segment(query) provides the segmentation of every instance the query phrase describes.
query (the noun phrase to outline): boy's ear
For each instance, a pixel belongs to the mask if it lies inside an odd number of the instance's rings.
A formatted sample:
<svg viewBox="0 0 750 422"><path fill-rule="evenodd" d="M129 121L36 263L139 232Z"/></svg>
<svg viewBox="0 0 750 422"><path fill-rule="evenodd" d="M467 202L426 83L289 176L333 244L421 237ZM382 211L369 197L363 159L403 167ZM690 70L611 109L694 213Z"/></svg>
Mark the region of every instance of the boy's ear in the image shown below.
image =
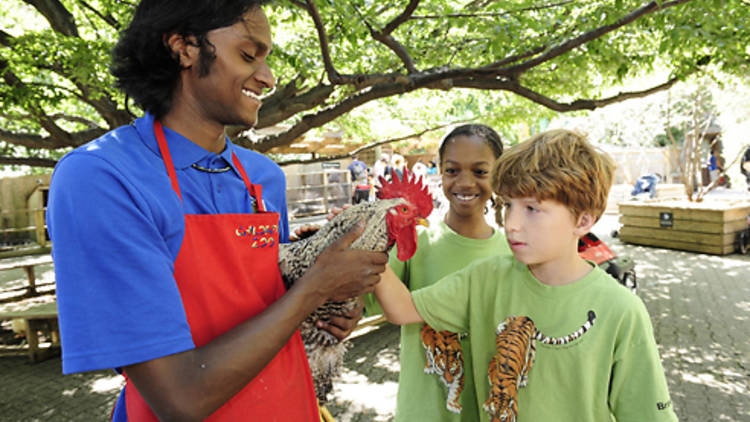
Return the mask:
<svg viewBox="0 0 750 422"><path fill-rule="evenodd" d="M575 234L579 237L583 236L589 232L596 222L596 220L593 215L587 212L583 212L578 218L575 229Z"/></svg>
<svg viewBox="0 0 750 422"><path fill-rule="evenodd" d="M185 37L183 35L175 33L163 35L163 41L165 45L171 53L173 58L179 60L180 66L184 69L189 69L195 64L196 64L199 58L199 50L197 41L193 36Z"/></svg>

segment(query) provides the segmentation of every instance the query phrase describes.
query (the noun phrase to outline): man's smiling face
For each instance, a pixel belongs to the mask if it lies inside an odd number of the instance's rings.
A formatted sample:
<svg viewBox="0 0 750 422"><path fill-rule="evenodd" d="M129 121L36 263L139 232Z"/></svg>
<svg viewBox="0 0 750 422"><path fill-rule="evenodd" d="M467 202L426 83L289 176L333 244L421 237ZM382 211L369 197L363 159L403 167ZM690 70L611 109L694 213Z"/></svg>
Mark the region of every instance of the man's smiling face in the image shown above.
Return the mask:
<svg viewBox="0 0 750 422"><path fill-rule="evenodd" d="M248 10L240 21L230 26L209 31L206 36L207 48L214 53L215 59L210 63L207 74L202 75L201 65L191 66L188 77L183 79L183 88L185 96L193 98L191 102L203 116L226 125L254 126L261 106L261 96L264 90L273 88L275 81L266 59L271 50L272 40L270 27L266 16L260 7Z"/></svg>

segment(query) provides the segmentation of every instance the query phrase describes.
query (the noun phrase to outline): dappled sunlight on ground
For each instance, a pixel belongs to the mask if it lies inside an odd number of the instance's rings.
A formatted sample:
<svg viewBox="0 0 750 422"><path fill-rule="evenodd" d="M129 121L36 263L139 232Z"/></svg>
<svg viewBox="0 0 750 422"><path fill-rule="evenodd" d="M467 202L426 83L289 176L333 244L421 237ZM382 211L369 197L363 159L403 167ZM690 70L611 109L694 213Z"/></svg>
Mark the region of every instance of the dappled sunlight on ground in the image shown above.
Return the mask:
<svg viewBox="0 0 750 422"><path fill-rule="evenodd" d="M676 413L682 422L717 421L750 422L750 326L747 322L750 318L750 256L742 255L715 256L625 244L610 234L619 227L616 215L605 215L592 231L618 255L630 257L635 261L639 287L638 295L643 299L649 311ZM397 379L398 329L391 325L352 341L354 346L347 356L346 370L328 407L340 422L354 421L391 420L395 406Z"/></svg>
<svg viewBox="0 0 750 422"><path fill-rule="evenodd" d="M384 421L390 419L396 398L398 383L393 381L387 381L375 387L368 382L368 376L351 371L347 371L341 376L341 381L337 383L334 393L336 397L335 404L331 409L337 408L337 421L342 422L349 420L365 420Z"/></svg>
<svg viewBox="0 0 750 422"><path fill-rule="evenodd" d="M101 371L63 376L61 372L61 362L59 358L55 358L31 365L25 356L0 356L0 384L3 388L0 398L0 420L17 421L103 421L108 419L112 407L117 398L118 392L124 384L123 378L112 371Z"/></svg>
<svg viewBox="0 0 750 422"><path fill-rule="evenodd" d="M592 231L618 255L634 259L639 286L638 293L648 308L676 412L682 422L703 422L707 421L750 422L750 277L750 255L717 256L625 244L610 234L618 225L616 215L605 215ZM111 370L62 376L59 357L31 365L23 353L11 356L0 356L0 420L49 421L86 421L107 419L124 381ZM341 378L334 383L334 389L327 406L338 422L390 421L395 410L399 367L399 328L388 324L379 329L365 330L351 340ZM0 304L3 309L27 307L55 299L52 294ZM12 273L0 282L21 288L25 286L25 274ZM40 284L52 279L51 270L36 272Z"/></svg>
<svg viewBox="0 0 750 422"><path fill-rule="evenodd" d="M400 367L398 357L400 327L389 325L350 340L351 347L345 358L345 368L340 379L334 383L334 390L331 400L327 405L338 422L379 421L391 420L395 407L398 384L398 372Z"/></svg>
<svg viewBox="0 0 750 422"><path fill-rule="evenodd" d="M94 393L105 393L118 392L122 389L123 385L123 375L115 374L109 377L104 377L97 379L90 384L91 392Z"/></svg>
<svg viewBox="0 0 750 422"><path fill-rule="evenodd" d="M750 421L750 323L750 256L737 254L718 256L624 244L608 235L605 241L616 254L632 257L635 261L639 285L639 296L644 300L650 313L676 412L682 422L696 421Z"/></svg>

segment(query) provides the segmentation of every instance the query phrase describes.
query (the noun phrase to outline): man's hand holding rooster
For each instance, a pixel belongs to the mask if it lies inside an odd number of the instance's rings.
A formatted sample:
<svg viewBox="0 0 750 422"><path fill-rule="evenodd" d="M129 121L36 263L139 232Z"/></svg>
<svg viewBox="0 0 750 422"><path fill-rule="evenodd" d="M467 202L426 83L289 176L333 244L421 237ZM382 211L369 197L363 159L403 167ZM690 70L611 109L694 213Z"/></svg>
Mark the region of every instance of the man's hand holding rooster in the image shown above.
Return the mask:
<svg viewBox="0 0 750 422"><path fill-rule="evenodd" d="M365 227L365 222L360 220L354 227L325 249L317 258L314 264L297 283L305 288L313 289L320 301L319 306L328 300L341 301L373 291L375 285L380 279L380 274L384 272L388 257L386 253L351 249L350 245L361 235Z"/></svg>
<svg viewBox="0 0 750 422"><path fill-rule="evenodd" d="M325 330L337 338L341 341L348 337L352 333L363 316L364 307L364 303L360 296L355 308L345 315L332 317L327 321L317 321L316 326L321 329ZM292 242L303 239L313 235L319 230L320 226L315 224L305 224L295 229L293 235L289 237ZM343 208L335 207L332 208L326 218L329 222L336 216L352 205L346 203Z"/></svg>

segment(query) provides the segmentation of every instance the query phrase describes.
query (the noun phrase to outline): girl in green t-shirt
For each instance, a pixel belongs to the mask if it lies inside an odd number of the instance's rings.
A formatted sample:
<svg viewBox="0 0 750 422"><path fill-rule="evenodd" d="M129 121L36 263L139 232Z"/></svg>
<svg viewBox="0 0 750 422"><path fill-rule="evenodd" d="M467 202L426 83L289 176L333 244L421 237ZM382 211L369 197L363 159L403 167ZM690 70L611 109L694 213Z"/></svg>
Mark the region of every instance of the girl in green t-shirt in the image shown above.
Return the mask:
<svg viewBox="0 0 750 422"><path fill-rule="evenodd" d="M477 260L494 255L511 253L504 235L488 223L486 217L489 202L494 205L490 183L490 171L495 160L502 154L503 146L499 135L487 125L469 124L456 127L442 141L439 151L440 172L443 192L450 206L443 220L419 233L417 253L407 262L399 262L393 249L389 263L396 275L412 291L428 286ZM472 379L470 345L468 339L459 339L457 334L446 332L438 333L424 324L403 325L401 333L399 388L395 421L477 421L479 412ZM432 351L444 344L442 354L448 360L427 366L426 347ZM368 314L380 313L377 303L370 297L366 299ZM446 371L441 370L447 365L453 369Z"/></svg>

